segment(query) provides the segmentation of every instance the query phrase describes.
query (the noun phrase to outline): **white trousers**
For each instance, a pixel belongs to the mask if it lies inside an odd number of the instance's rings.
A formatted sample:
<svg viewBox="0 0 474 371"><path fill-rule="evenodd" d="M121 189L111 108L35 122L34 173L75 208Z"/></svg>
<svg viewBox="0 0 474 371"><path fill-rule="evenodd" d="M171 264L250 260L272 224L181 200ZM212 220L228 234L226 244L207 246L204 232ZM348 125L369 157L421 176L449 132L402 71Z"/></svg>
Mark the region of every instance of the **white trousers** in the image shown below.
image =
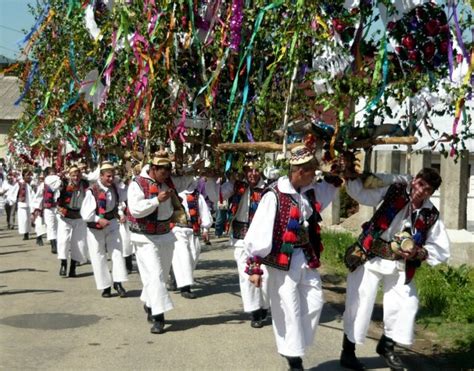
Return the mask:
<svg viewBox="0 0 474 371"><path fill-rule="evenodd" d="M58 227L57 238L57 258L60 260L67 260L70 254L71 259L84 264L87 260L86 236L87 232L86 223L81 219L69 219L58 215L57 218Z"/></svg>
<svg viewBox="0 0 474 371"><path fill-rule="evenodd" d="M22 235L26 233L30 233L31 229L31 215L30 208L27 206L22 206L18 203L17 217L18 229L18 233Z"/></svg>
<svg viewBox="0 0 474 371"><path fill-rule="evenodd" d="M193 274L197 264L201 250L200 240L198 236L194 236L193 232L191 228L174 227L172 232L173 232L176 238L176 242L174 244L174 250L172 262L173 271L176 279L177 287L180 288L186 286L190 286L194 284Z"/></svg>
<svg viewBox="0 0 474 371"><path fill-rule="evenodd" d="M43 216L46 227L47 240L50 241L56 239L57 239L57 234L58 224L57 217L56 208L53 208L49 209L45 208L43 211Z"/></svg>
<svg viewBox="0 0 474 371"><path fill-rule="evenodd" d="M112 286L113 282L123 282L128 281L128 276L122 252L122 242L120 236L118 223L112 220L109 226L101 230L97 229L87 228L87 243L97 289L102 290ZM112 276L108 266L108 257L110 256L112 263Z"/></svg>
<svg viewBox="0 0 474 371"><path fill-rule="evenodd" d="M133 254L133 247L130 238L130 232L128 222L124 222L126 223L120 223L119 230L122 242L122 247L123 257L127 257Z"/></svg>
<svg viewBox="0 0 474 371"><path fill-rule="evenodd" d="M34 225L35 225L35 231L36 237L41 237L47 233L47 228L44 222L44 220L43 216L39 215L40 216L36 217Z"/></svg>
<svg viewBox="0 0 474 371"><path fill-rule="evenodd" d="M268 267L268 289L271 307L273 327L278 353L284 356L297 357L304 357L305 349L313 343L316 330L324 303L321 280L319 272L306 267L306 261L302 249L295 249L289 271L285 271Z"/></svg>
<svg viewBox="0 0 474 371"><path fill-rule="evenodd" d="M418 309L418 299L415 286L413 282L405 286L405 271L395 270L389 274L376 271L376 267L369 262L350 273L347 278L347 288L344 318L344 331L350 341L360 345L364 343L370 322L379 284L383 282L383 309L384 331L386 336L403 345L411 345L413 341L415 317Z"/></svg>
<svg viewBox="0 0 474 371"><path fill-rule="evenodd" d="M264 273L262 277L262 286L259 288L255 287L249 280L249 275L245 271L247 264L248 255L243 247L235 247L234 252L234 257L236 261L238 270L241 296L244 309L244 311L248 313L262 308L266 309L269 308L268 287L268 273L265 265L260 265Z"/></svg>
<svg viewBox="0 0 474 371"><path fill-rule="evenodd" d="M131 237L143 286L142 293L140 298L148 307L152 309L152 315L157 315L175 308L166 287L166 283L172 263L174 246L175 239L171 232L164 235L139 235L138 239L134 241L134 232Z"/></svg>

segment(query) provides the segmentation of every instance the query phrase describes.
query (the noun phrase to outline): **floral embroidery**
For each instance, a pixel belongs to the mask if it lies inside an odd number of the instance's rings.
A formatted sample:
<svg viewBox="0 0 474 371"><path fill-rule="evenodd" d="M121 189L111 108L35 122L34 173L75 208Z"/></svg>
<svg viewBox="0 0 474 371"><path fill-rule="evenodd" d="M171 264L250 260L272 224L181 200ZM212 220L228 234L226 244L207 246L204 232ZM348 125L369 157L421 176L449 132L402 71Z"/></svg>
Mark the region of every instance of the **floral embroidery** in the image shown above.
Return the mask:
<svg viewBox="0 0 474 371"><path fill-rule="evenodd" d="M106 203L107 199L106 194L107 193L102 190L100 190L97 199L97 213L99 217L100 218L104 218L106 213ZM102 229L102 226L98 223L95 224L98 229Z"/></svg>
<svg viewBox="0 0 474 371"><path fill-rule="evenodd" d="M260 257L256 256L254 257L249 257L246 262L247 266L246 265L245 271L248 275L252 275L256 274L259 275L263 275L263 271L260 267L262 263L262 259Z"/></svg>
<svg viewBox="0 0 474 371"><path fill-rule="evenodd" d="M200 233L200 228L201 222L199 212L198 193L196 190L192 193L187 195L186 198L187 204L190 217L190 221L193 231L194 234L197 235Z"/></svg>

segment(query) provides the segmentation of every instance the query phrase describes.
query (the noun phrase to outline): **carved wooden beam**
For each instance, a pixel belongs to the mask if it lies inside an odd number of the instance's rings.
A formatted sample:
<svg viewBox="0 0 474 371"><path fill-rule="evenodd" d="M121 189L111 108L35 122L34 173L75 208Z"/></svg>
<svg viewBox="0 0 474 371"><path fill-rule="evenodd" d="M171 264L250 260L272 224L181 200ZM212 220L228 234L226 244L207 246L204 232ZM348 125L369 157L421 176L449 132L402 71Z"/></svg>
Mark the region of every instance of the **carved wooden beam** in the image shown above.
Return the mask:
<svg viewBox="0 0 474 371"><path fill-rule="evenodd" d="M238 151L245 152L277 152L282 151L283 145L272 142L244 142L242 143L222 143L217 145L217 151L226 152ZM297 143L293 144L289 144L287 148L291 149L301 144L302 143Z"/></svg>
<svg viewBox="0 0 474 371"><path fill-rule="evenodd" d="M385 137L371 138L355 141L349 145L349 148L368 148L375 145L412 145L417 143L418 139L413 136L409 136L405 137Z"/></svg>

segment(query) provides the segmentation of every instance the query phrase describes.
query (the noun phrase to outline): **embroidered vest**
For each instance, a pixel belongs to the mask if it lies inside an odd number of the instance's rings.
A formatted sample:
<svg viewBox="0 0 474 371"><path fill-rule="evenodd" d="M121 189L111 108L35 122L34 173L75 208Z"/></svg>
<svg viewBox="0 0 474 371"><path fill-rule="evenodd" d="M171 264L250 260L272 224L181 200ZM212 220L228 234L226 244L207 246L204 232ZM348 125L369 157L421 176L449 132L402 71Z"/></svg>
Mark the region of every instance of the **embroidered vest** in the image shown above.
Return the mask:
<svg viewBox="0 0 474 371"><path fill-rule="evenodd" d="M236 239L244 239L251 221L252 221L263 193L263 189L259 188L250 189L250 194L249 196L250 200L248 210L248 221L246 222L237 221L235 218L241 202L243 195L249 187L247 183L239 181L234 182L234 192L230 199L230 206L229 210L232 228L232 237Z"/></svg>
<svg viewBox="0 0 474 371"><path fill-rule="evenodd" d="M23 182L22 182L20 183L19 184L19 188L17 197L17 201L22 203L26 202L26 196L27 188L27 184Z"/></svg>
<svg viewBox="0 0 474 371"><path fill-rule="evenodd" d="M193 233L196 237L200 235L201 225L201 220L199 210L199 199L200 193L196 188L192 193L186 195L186 199L188 208L189 215L188 226L193 229Z"/></svg>
<svg viewBox="0 0 474 371"><path fill-rule="evenodd" d="M104 218L108 220L117 219L119 218L118 211L119 199L119 195L115 184L112 184L111 189L115 196L115 204L112 210L106 213L106 192L98 184L94 184L90 189L96 201L96 213L99 217ZM96 229L102 229L104 228L97 223L93 222L88 222L87 225L89 228Z"/></svg>
<svg viewBox="0 0 474 371"><path fill-rule="evenodd" d="M148 215L142 218L136 218L131 215L127 207L127 218L130 224L129 225L130 231L134 233L144 234L159 235L167 233L170 231L170 225L169 221L158 221L158 208ZM154 180L140 176L137 176L134 180L140 187L146 199L150 199L155 197L159 194L159 189L156 182Z"/></svg>
<svg viewBox="0 0 474 371"><path fill-rule="evenodd" d="M80 208L74 208L72 204L74 192L80 192L79 199L79 204L82 205L82 202L85 196L86 191L89 187L89 183L85 180L81 179L77 187L71 183L70 184L67 180L63 180L63 183L58 200L57 201L57 206L64 208L68 211L75 212L79 212Z"/></svg>
<svg viewBox="0 0 474 371"><path fill-rule="evenodd" d="M56 207L57 204L54 198L54 193L50 187L45 184L44 186L43 195L43 208L50 209Z"/></svg>
<svg viewBox="0 0 474 371"><path fill-rule="evenodd" d="M389 228L395 217L410 201L406 185L401 183L391 185L387 191L384 200L371 219L361 227L364 229L358 239L359 243L372 259L370 251L375 239L377 239ZM418 247L422 247L427 239L428 232L437 220L439 216L439 212L434 205L431 209L425 208L421 209L413 225L414 230L413 239ZM416 268L421 265L421 261L406 261L406 283L409 283L414 276Z"/></svg>
<svg viewBox="0 0 474 371"><path fill-rule="evenodd" d="M289 250L284 242L284 236L287 232L290 219L290 211L292 207L298 207L298 203L288 194L282 193L278 188L276 182L263 192L265 193L270 191L274 193L277 199L277 211L275 217L272 241L272 249L269 255L263 258L262 262L267 265L282 270L288 271L290 267L293 248L302 248L309 266L313 268L319 267L319 259L322 248L319 223L322 220L316 206L314 192L312 192L314 197L310 201L314 201L314 206L312 203L313 214L308 220L308 229L301 226L298 231L295 241Z"/></svg>

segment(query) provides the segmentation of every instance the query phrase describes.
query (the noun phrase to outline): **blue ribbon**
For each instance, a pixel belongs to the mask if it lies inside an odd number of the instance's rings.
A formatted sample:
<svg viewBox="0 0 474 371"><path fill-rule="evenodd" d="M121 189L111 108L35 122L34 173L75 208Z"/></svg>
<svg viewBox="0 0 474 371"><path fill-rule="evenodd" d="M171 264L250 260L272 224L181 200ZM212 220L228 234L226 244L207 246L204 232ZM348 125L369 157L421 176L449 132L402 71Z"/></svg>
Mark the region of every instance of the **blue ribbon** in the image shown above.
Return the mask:
<svg viewBox="0 0 474 371"><path fill-rule="evenodd" d="M49 4L45 4L45 6L37 21L28 34L22 39L16 43L20 46L26 43L38 29L41 24L48 13L49 11Z"/></svg>
<svg viewBox="0 0 474 371"><path fill-rule="evenodd" d="M30 88L33 81L34 77L38 70L38 61L35 61L31 70L28 76L22 93L18 99L14 103L15 106L18 106L21 101L23 100Z"/></svg>
<svg viewBox="0 0 474 371"><path fill-rule="evenodd" d="M385 37L383 40L383 48L382 73L382 85L381 85L377 94L371 101L367 106L365 110L368 112L372 110L378 103L382 97L384 93L387 84L389 65L388 57L387 52L387 42Z"/></svg>

